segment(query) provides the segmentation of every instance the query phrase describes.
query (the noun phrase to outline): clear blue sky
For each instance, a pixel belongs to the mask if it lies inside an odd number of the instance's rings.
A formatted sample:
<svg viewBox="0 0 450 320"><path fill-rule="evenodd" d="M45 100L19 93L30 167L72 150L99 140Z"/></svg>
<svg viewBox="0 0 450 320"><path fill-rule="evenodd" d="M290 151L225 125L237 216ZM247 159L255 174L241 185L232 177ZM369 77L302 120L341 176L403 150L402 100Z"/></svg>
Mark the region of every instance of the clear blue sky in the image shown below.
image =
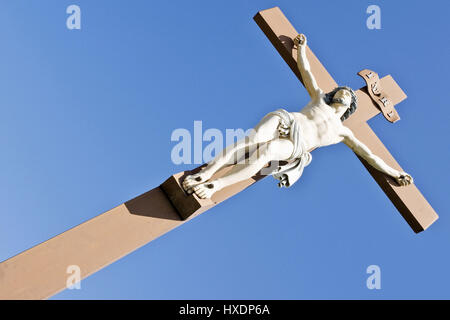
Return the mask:
<svg viewBox="0 0 450 320"><path fill-rule="evenodd" d="M171 174L196 167L171 163L171 132L179 127L192 130L194 120L203 120L203 129L251 128L264 114L281 107L294 111L308 103L307 93L252 19L257 11L279 5L298 31L308 35L309 45L338 83L358 88L364 83L355 73L364 68L374 69L381 75L392 74L409 98L398 106L402 120L393 126L379 116L369 123L405 170L413 175L417 185L441 217L425 232L415 235L353 153L342 144L314 151L313 160L300 181L289 189L278 189L275 180L270 177L82 281L82 290L63 291L54 298L62 299L344 299L450 298L449 253L450 233L448 190L450 153L448 140L450 113L448 99L449 51L448 2L444 1L148 1L9 1L0 4L0 143L2 151L0 165L0 260L6 259L157 186ZM82 30L66 29L66 9L72 3L82 7ZM366 8L373 3L381 7L382 30L371 30L366 28ZM381 267L381 291L366 288L366 267L375 264Z"/></svg>

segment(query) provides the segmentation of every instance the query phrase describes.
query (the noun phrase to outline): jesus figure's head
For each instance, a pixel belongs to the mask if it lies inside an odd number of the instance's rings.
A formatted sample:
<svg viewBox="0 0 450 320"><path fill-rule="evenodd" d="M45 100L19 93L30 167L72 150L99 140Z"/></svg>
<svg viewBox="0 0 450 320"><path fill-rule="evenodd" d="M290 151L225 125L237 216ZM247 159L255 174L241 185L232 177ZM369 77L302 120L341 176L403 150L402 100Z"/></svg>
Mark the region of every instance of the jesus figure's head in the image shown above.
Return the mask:
<svg viewBox="0 0 450 320"><path fill-rule="evenodd" d="M355 112L357 108L357 98L355 93L350 87L344 86L340 86L329 92L324 95L324 99L325 103L333 107L345 108L345 112L341 115L341 122L348 118L351 114Z"/></svg>

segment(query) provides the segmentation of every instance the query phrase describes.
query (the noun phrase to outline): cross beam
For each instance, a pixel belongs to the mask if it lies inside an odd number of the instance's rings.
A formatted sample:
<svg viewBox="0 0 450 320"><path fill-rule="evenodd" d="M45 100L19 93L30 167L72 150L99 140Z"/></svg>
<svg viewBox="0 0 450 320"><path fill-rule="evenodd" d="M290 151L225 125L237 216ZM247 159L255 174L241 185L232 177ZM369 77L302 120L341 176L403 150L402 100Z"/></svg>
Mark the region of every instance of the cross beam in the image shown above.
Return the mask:
<svg viewBox="0 0 450 320"><path fill-rule="evenodd" d="M0 263L0 299L45 299L65 289L68 276L68 266L77 265L81 271L81 278L85 278L160 236L179 226L248 187L263 177L259 175L225 188L214 194L213 199L199 199L195 194L186 196L180 184L184 176L200 170L200 167L189 172L181 172L172 176L159 186L71 229ZM369 171L416 232L423 230L435 220L437 216L415 186L404 188L397 188L389 179L368 167ZM292 52L292 38L298 34L278 8L273 8L257 13L255 19L285 60L300 79ZM359 138L390 165L401 169L365 121L380 113L363 89L358 90L359 106L358 111L345 123L357 132ZM318 80L319 85L325 90L333 89L336 84L308 47L307 52L312 69ZM406 97L392 78L388 76L382 79L382 86L390 96L394 103L398 103ZM214 177L223 176L231 167L218 171Z"/></svg>
<svg viewBox="0 0 450 320"><path fill-rule="evenodd" d="M416 233L426 229L439 217L418 189L415 184L401 187L397 185L393 179L370 166L364 159L358 157L375 180L411 227ZM257 12L254 18L256 22L301 82L303 82L297 66L296 53L293 49L293 43L292 39L296 37L298 33L278 7ZM379 108L369 96L366 86L356 92L358 99L358 110L343 123L351 129L357 138L367 146L390 166L398 170L403 171L398 163L369 126L366 121L380 113ZM313 73L319 86L323 91L328 92L335 88L337 84L308 46L306 52ZM391 76L386 76L381 81L381 86L394 104L399 103L407 97Z"/></svg>

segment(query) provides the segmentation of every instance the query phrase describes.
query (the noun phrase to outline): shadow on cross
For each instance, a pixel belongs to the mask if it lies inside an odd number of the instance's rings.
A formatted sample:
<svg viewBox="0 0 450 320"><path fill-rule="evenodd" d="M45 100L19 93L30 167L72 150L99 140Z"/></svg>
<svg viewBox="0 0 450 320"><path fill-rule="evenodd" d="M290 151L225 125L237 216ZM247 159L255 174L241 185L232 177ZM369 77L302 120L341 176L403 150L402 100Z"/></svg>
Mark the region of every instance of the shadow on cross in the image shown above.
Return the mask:
<svg viewBox="0 0 450 320"><path fill-rule="evenodd" d="M157 187L135 198L124 203L130 214L156 218L170 220L175 220L180 221L182 220L175 209L167 198L165 194L161 189L162 188Z"/></svg>

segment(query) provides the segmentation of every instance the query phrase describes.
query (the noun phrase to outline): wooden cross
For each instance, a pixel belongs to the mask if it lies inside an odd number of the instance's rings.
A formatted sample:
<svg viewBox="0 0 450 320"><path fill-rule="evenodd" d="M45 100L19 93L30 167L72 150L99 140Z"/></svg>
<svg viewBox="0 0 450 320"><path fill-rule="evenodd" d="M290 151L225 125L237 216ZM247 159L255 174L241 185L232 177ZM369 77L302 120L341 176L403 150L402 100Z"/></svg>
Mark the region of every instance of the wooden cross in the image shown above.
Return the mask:
<svg viewBox="0 0 450 320"><path fill-rule="evenodd" d="M439 217L418 189L415 184L404 187L397 186L393 179L370 166L365 160L358 156L361 161L372 176L416 233L426 229ZM403 171L398 163L379 139L367 123L368 120L380 113L380 106L384 106L372 99L373 95L371 88L364 87L357 91L358 101L358 110L344 122L345 126L349 127L360 141L367 145L372 152L380 157L390 166L398 170ZM298 78L302 81L297 65L296 56L293 50L293 39L298 33L293 27L278 7L264 10L255 15L254 19ZM325 92L331 91L338 85L309 48L307 48L307 56L313 73L320 88ZM390 75L380 80L381 87L392 103L390 107L390 112L382 112L388 120L389 115L393 115L392 123L399 118L392 106L407 98L405 94ZM360 75L368 74L361 71ZM381 102L387 102L382 97ZM380 93L374 88L375 93Z"/></svg>
<svg viewBox="0 0 450 320"><path fill-rule="evenodd" d="M81 279L86 277L198 215L237 193L264 177L259 175L226 188L215 193L212 199L200 199L194 195L186 195L180 185L183 177L200 169L198 168L192 171L179 173L171 177L160 186L149 191L102 214L7 260L0 264L0 299L45 299L66 288L68 267L74 265L78 266L81 272ZM374 169L360 158L367 169L415 232L423 231L433 223L438 217L432 208L414 184L406 187L400 187L390 178ZM380 113L379 107L370 95L370 88L364 87L357 91L358 101L358 109L345 123L361 141L393 168L402 169L368 125L366 121ZM278 7L257 12L254 19L296 75L302 81L297 65L292 40L298 33L292 26ZM336 87L336 83L308 47L307 54L311 68L319 86L326 92ZM407 97L390 76L386 76L379 81L385 95L393 104L397 104ZM382 109L385 116L395 122L395 115L392 106L386 112ZM231 167L227 167L216 173L215 178L224 175Z"/></svg>

